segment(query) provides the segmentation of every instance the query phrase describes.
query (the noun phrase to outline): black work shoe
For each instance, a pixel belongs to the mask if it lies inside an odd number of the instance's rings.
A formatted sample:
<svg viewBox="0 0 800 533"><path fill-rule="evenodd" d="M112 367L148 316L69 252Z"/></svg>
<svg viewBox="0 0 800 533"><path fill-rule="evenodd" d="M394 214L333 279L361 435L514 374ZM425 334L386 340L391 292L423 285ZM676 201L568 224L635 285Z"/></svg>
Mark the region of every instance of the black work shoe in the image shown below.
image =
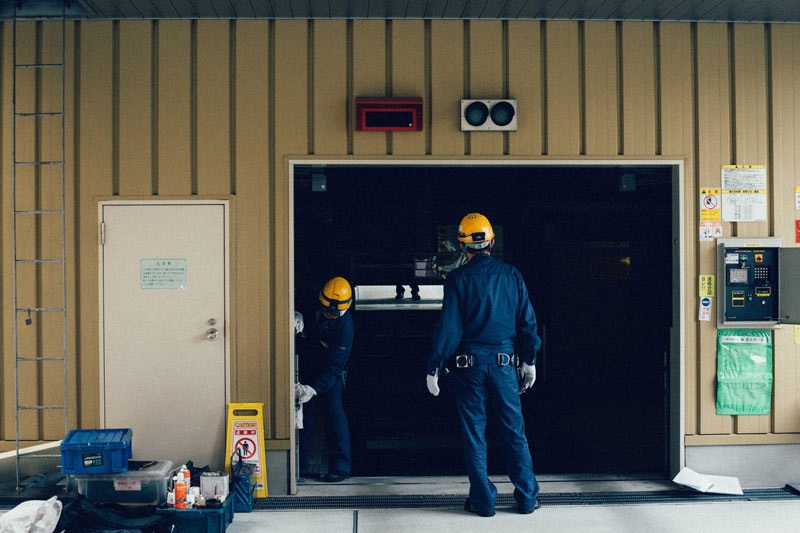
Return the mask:
<svg viewBox="0 0 800 533"><path fill-rule="evenodd" d="M465 501L464 506L464 510L468 512L476 514L482 517L491 517L495 515L494 511L490 513L489 514L480 512L472 508L471 503L469 498L468 497Z"/></svg>
<svg viewBox="0 0 800 533"><path fill-rule="evenodd" d="M333 472L325 475L322 481L329 483L333 483L340 482L348 478L348 474L339 472Z"/></svg>
<svg viewBox="0 0 800 533"><path fill-rule="evenodd" d="M518 512L521 514L530 514L541 507L541 503L537 500L534 505L533 507L526 508L520 507L522 506L518 507Z"/></svg>

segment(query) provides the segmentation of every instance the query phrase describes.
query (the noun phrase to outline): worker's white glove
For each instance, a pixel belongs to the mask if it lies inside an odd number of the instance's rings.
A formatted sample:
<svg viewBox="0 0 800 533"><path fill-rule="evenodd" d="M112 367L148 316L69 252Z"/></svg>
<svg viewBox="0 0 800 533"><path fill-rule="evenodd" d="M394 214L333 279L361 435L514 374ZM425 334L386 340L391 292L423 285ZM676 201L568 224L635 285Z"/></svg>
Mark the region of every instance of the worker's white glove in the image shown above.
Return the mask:
<svg viewBox="0 0 800 533"><path fill-rule="evenodd" d="M304 328L304 323L303 316L300 312L296 311L294 313L294 326L295 334L301 333Z"/></svg>
<svg viewBox="0 0 800 533"><path fill-rule="evenodd" d="M427 375L426 380L427 387L430 393L434 396L438 396L440 391L438 384L438 376L439 372L438 369L435 371L435 375Z"/></svg>
<svg viewBox="0 0 800 533"><path fill-rule="evenodd" d="M532 387L536 379L536 370L535 366L522 362L520 369L520 375L521 379L520 388L520 392L524 392Z"/></svg>
<svg viewBox="0 0 800 533"><path fill-rule="evenodd" d="M315 389L308 385L297 383L295 386L295 391L296 401L303 404L309 401L312 397L316 395L317 393Z"/></svg>

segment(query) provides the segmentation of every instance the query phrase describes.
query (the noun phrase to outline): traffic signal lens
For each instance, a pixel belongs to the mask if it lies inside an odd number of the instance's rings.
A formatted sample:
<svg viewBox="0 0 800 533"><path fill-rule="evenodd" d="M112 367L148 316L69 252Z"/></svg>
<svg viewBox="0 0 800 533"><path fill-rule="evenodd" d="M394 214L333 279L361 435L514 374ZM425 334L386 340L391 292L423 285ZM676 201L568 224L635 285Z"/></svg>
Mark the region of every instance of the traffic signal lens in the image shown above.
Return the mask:
<svg viewBox="0 0 800 533"><path fill-rule="evenodd" d="M515 112L513 107L508 101L502 101L492 107L491 114L492 121L499 126L506 126L513 120Z"/></svg>
<svg viewBox="0 0 800 533"><path fill-rule="evenodd" d="M485 123L489 114L488 106L482 102L478 102L476 101L467 106L464 115L466 122L472 126L479 126Z"/></svg>

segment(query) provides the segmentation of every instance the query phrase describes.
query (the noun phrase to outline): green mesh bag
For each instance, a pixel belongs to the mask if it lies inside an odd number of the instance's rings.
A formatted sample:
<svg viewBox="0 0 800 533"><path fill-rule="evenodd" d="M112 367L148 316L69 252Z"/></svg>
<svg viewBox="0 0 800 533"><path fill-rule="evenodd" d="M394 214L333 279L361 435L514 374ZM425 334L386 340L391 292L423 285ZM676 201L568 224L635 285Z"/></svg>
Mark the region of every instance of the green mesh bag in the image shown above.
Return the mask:
<svg viewBox="0 0 800 533"><path fill-rule="evenodd" d="M716 411L717 415L765 415L770 413L773 378L772 335L771 330L730 329L719 329L717 339L717 390Z"/></svg>

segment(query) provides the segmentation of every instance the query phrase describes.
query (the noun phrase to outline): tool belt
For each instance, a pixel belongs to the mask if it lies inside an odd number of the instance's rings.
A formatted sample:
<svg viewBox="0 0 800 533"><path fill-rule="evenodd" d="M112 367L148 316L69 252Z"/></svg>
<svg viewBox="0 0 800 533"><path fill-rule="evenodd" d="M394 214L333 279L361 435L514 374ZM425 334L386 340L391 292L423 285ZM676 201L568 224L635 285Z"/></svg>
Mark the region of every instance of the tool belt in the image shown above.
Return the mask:
<svg viewBox="0 0 800 533"><path fill-rule="evenodd" d="M496 354L481 355L467 354L462 354L454 356L449 367L455 369L469 368L478 365L484 364L486 365L495 364L500 367L512 365L514 367L518 366L519 362L519 358L517 354L498 353Z"/></svg>

